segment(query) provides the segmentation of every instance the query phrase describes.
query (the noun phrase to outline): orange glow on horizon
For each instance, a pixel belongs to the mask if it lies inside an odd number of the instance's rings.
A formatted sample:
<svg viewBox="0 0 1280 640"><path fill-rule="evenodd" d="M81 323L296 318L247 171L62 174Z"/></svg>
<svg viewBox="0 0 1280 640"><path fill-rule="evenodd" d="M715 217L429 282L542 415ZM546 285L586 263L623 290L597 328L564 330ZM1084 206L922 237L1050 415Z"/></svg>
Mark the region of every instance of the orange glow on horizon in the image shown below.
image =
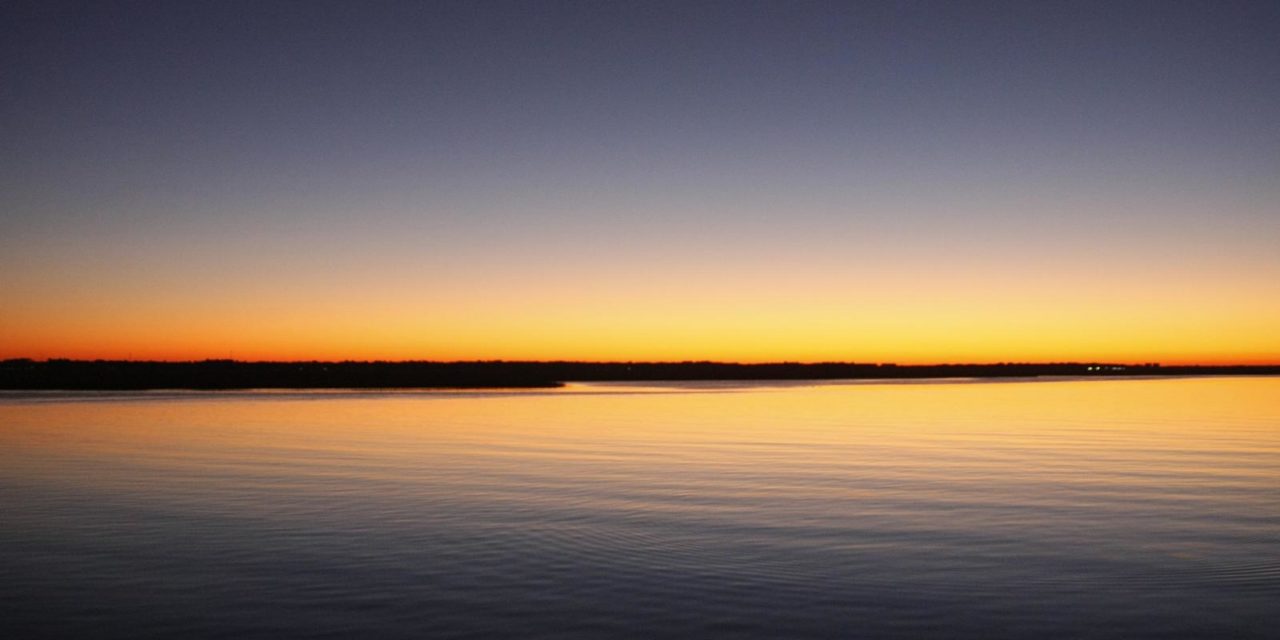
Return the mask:
<svg viewBox="0 0 1280 640"><path fill-rule="evenodd" d="M976 312L947 318L923 309L880 316L793 311L770 314L766 310L662 316L637 310L603 321L589 314L576 318L568 311L537 315L497 314L477 317L411 314L401 318L338 318L320 311L313 317L183 317L107 315L91 320L36 322L8 329L0 358L171 360L234 359L243 361L370 360L564 360L597 361L853 362L915 364L1023 362L1098 362L1227 365L1280 363L1280 349L1271 325L1258 319L1234 318L1197 327L1186 319L1158 324L1131 317L1107 318L1105 313L1064 319L1028 310L1003 315Z"/></svg>
<svg viewBox="0 0 1280 640"><path fill-rule="evenodd" d="M506 360L800 362L900 363L1097 362L1184 364L1280 364L1280 279L1270 268L1249 270L1237 265L1152 268L1122 259L1080 265L1063 258L1020 271L996 261L971 260L947 271L922 260L868 261L825 254L784 264L738 260L719 262L690 258L656 270L649 262L621 261L612 265L559 272L555 265L494 265L446 274L383 263L310 277L294 272L231 275L194 269L112 272L108 268L22 273L0 284L0 299L22 301L0 315L0 357L159 360ZM389 272L415 274L387 279Z"/></svg>

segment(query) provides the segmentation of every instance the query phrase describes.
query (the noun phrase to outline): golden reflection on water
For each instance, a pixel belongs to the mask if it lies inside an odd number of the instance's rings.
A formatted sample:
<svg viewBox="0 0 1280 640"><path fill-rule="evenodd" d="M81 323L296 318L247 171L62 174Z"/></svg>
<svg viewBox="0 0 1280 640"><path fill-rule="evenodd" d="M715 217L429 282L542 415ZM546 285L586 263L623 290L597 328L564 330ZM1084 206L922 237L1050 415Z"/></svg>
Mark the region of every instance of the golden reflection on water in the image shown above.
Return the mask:
<svg viewBox="0 0 1280 640"><path fill-rule="evenodd" d="M887 469L910 475L985 473L991 485L1073 474L1078 482L1097 480L1092 474L1130 474L1176 465L1181 473L1277 474L1275 467L1220 469L1214 462L1232 454L1276 455L1280 445L1280 380L1268 377L1141 380L871 384L640 388L623 385L573 385L566 391L457 394L200 394L157 400L143 396L68 402L0 401L0 457L11 471L41 456L166 466L235 464L315 467L331 461L337 474L350 467L381 474L418 468L556 463L563 474L606 471L610 465L643 470L651 476L677 478L700 467L753 469L768 477L783 469L847 473L860 467ZM33 474L57 474L58 467L27 468Z"/></svg>

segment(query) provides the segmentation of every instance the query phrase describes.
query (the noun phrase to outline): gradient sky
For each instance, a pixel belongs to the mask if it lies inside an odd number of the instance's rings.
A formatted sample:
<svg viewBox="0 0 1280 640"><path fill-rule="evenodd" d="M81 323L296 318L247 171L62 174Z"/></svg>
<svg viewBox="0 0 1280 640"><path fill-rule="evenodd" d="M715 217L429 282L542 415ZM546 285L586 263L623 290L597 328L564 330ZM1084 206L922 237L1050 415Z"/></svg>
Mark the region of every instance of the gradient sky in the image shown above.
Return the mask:
<svg viewBox="0 0 1280 640"><path fill-rule="evenodd" d="M507 359L970 361L1102 360L1219 363L1280 361L1280 2L645 2L354 2L5 2L0 20L0 358Z"/></svg>

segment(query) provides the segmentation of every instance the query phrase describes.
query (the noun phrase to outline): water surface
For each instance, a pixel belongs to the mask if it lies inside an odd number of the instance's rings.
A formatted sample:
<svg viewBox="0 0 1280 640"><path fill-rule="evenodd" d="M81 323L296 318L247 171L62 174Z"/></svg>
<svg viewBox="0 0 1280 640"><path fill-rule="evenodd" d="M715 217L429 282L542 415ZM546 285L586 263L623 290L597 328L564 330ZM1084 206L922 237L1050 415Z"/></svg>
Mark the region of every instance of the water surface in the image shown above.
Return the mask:
<svg viewBox="0 0 1280 640"><path fill-rule="evenodd" d="M573 385L564 390L499 392L37 393L0 395L0 633L7 637L336 637L1113 638L1274 637L1280 623L1280 387L1279 378L850 384Z"/></svg>

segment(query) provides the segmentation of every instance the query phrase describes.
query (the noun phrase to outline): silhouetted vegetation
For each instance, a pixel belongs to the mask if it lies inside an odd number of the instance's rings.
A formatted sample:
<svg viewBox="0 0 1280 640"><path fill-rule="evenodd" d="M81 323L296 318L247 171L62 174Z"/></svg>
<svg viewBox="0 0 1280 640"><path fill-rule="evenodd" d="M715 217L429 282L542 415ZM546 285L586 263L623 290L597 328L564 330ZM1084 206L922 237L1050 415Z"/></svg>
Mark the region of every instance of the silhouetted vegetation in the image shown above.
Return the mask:
<svg viewBox="0 0 1280 640"><path fill-rule="evenodd" d="M849 379L971 378L1074 376L1280 375L1280 366L1162 366L1152 363L1134 365L1102 363L1029 363L910 365L847 363L787 363L745 364L714 362L519 362L497 361L453 362L242 362L226 360L183 362L92 361L12 359L0 362L0 389L51 390L234 389L271 388L511 388L556 387L567 381L820 380Z"/></svg>

